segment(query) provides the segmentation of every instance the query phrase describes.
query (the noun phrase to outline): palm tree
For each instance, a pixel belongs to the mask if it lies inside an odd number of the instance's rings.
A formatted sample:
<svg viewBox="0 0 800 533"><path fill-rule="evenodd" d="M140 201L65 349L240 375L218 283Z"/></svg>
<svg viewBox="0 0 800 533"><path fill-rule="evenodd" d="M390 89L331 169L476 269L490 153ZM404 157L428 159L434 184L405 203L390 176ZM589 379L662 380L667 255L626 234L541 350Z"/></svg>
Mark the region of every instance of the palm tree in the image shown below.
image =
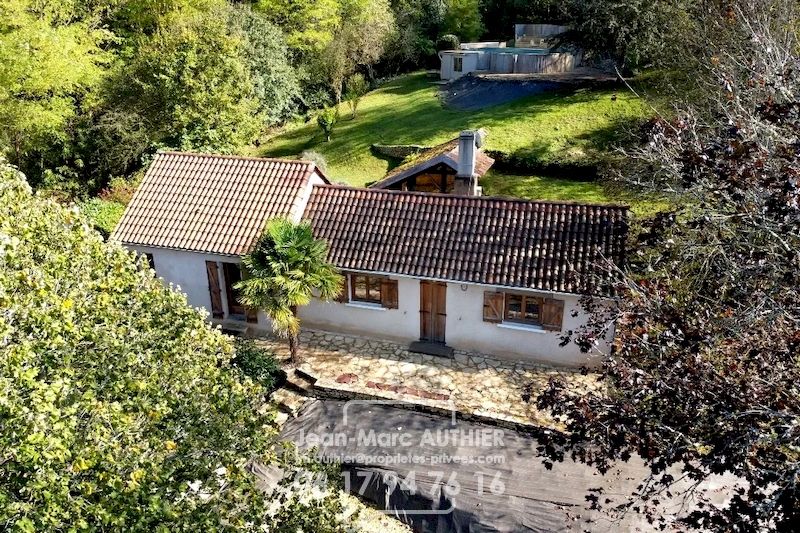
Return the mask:
<svg viewBox="0 0 800 533"><path fill-rule="evenodd" d="M327 261L327 243L314 238L310 223L305 221L296 224L286 219L278 218L269 221L251 253L242 258L247 275L235 287L240 293L241 302L248 307L264 310L271 321L275 333L288 339L292 362L296 365L300 363L298 348L300 324L297 307L310 303L314 290L322 300L329 301L337 297L342 290L343 278L335 267Z"/></svg>

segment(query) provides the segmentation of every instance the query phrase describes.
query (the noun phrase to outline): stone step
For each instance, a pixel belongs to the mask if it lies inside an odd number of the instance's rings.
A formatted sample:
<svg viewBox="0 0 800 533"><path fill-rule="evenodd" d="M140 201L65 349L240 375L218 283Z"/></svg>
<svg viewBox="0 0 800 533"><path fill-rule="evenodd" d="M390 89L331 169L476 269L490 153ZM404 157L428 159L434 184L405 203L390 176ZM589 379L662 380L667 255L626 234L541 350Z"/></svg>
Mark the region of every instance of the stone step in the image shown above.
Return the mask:
<svg viewBox="0 0 800 533"><path fill-rule="evenodd" d="M313 380L308 379L296 370L289 370L286 375L286 378L282 386L301 395L308 395L312 393L314 386L315 379Z"/></svg>
<svg viewBox="0 0 800 533"><path fill-rule="evenodd" d="M295 417L307 400L307 398L290 390L285 388L282 388L275 391L272 396L272 400L277 404L279 410L287 414L292 417Z"/></svg>
<svg viewBox="0 0 800 533"><path fill-rule="evenodd" d="M428 342L424 341L415 341L410 343L408 350L413 353L418 353L453 359L454 355L454 349L451 347L441 343Z"/></svg>

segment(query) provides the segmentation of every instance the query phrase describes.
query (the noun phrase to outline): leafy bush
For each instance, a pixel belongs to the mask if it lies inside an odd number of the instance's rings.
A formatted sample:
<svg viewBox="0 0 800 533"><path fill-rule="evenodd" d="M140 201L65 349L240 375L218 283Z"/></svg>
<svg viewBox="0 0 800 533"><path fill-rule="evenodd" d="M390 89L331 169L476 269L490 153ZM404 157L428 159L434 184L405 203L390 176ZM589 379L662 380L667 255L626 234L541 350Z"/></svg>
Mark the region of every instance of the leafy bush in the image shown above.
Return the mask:
<svg viewBox="0 0 800 533"><path fill-rule="evenodd" d="M188 305L184 296L164 286L133 254L114 244L104 243L77 211L35 195L20 174L0 160L0 419L0 523L5 529L26 531L97 530L174 531L239 529L249 531L280 530L282 519L246 469L249 459L266 456L272 439L272 414L263 407L263 387L231 371L233 348L228 338L208 326L204 315ZM325 496L314 502L275 502L282 513L303 518L308 531L331 530L330 517L336 505L319 505L332 499Z"/></svg>
<svg viewBox="0 0 800 533"><path fill-rule="evenodd" d="M236 366L246 375L261 385L268 393L274 390L279 379L281 372L273 353L257 344L253 339L249 339L238 337L235 340L235 354L232 362Z"/></svg>
<svg viewBox="0 0 800 533"><path fill-rule="evenodd" d="M124 213L125 205L119 202L106 200L99 198L93 198L81 204L80 209L84 216L88 218L94 228L102 234L104 238L108 238Z"/></svg>
<svg viewBox="0 0 800 533"><path fill-rule="evenodd" d="M451 34L443 34L437 41L437 50L455 50L459 49L460 43L458 36Z"/></svg>
<svg viewBox="0 0 800 533"><path fill-rule="evenodd" d="M130 201L137 188L139 180L131 180L119 177L111 178L110 184L99 193L99 198L106 201L127 205Z"/></svg>
<svg viewBox="0 0 800 533"><path fill-rule="evenodd" d="M361 73L357 73L348 78L346 85L345 99L351 111L351 118L356 118L357 114L357 109L362 97L369 91L369 84Z"/></svg>
<svg viewBox="0 0 800 533"><path fill-rule="evenodd" d="M337 107L326 107L317 115L317 124L325 136L326 142L330 142L334 127L338 120L339 115Z"/></svg>

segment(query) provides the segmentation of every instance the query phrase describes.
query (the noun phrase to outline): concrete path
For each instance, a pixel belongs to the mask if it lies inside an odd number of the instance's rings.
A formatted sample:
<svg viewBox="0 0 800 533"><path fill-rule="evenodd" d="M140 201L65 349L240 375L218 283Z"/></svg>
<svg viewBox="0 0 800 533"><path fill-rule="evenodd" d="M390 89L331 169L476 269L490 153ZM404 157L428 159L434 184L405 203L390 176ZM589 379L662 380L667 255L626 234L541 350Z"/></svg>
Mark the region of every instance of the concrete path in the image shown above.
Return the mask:
<svg viewBox="0 0 800 533"><path fill-rule="evenodd" d="M562 424L547 413L540 412L535 406L535 398L552 377L560 376L578 390L588 390L598 386L595 374L584 375L576 370L497 359L487 355L456 350L454 359L449 359L409 352L406 345L383 340L306 329L301 336L301 349L304 362L299 368L316 379L315 388L327 392L329 396L344 398L375 398L404 401L434 412L445 412L455 408L463 417L521 428L526 427L561 429ZM288 349L283 341L272 339L259 339L260 343L274 351L281 360L288 362Z"/></svg>

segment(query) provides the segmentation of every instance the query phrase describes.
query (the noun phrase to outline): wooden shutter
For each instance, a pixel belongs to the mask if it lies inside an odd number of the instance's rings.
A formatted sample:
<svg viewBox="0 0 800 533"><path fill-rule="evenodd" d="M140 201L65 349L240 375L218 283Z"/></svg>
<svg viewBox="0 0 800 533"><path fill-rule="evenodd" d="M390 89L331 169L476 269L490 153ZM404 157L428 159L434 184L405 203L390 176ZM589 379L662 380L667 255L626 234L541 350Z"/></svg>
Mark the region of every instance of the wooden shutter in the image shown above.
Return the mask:
<svg viewBox="0 0 800 533"><path fill-rule="evenodd" d="M541 317L542 327L547 330L556 331L561 331L562 327L564 307L564 301L555 299L548 298L543 300L541 312Z"/></svg>
<svg viewBox="0 0 800 533"><path fill-rule="evenodd" d="M500 292L484 291L483 320L489 322L499 323L503 321L504 294Z"/></svg>
<svg viewBox="0 0 800 533"><path fill-rule="evenodd" d="M381 283L381 303L383 307L390 309L397 309L399 304L398 297L398 284L397 280L384 279Z"/></svg>
<svg viewBox="0 0 800 533"><path fill-rule="evenodd" d="M219 279L218 267L216 261L206 261L206 266L210 295L211 299L212 315L215 318L223 318L223 312Z"/></svg>
<svg viewBox="0 0 800 533"><path fill-rule="evenodd" d="M343 277L343 281L340 294L335 298L335 301L341 303L345 303L349 302L349 286L348 281L350 276L346 274Z"/></svg>

